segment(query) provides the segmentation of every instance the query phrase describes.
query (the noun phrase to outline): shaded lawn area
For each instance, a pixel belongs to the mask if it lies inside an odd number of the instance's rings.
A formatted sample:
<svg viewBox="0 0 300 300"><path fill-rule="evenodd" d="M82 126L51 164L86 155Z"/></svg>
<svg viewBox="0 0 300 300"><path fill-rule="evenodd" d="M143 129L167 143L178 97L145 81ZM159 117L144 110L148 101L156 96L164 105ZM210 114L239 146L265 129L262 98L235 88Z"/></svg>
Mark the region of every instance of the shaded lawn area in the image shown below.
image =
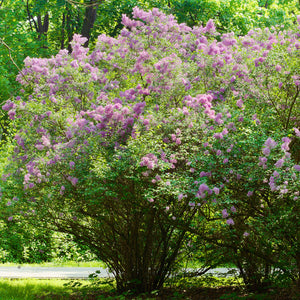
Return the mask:
<svg viewBox="0 0 300 300"><path fill-rule="evenodd" d="M144 294L136 296L129 293L118 295L114 288L114 283L110 280L105 279L95 280L72 280L52 279L48 280L40 279L0 279L0 300L38 300L36 299L73 300L120 299L158 299L162 300L167 299L172 299L211 300L220 299L229 300L233 299L280 300L294 300L299 299L299 294L297 294L296 289L280 288L282 289L269 289L264 293L248 294L243 290L243 286L236 282L237 285L228 285L233 283L234 278L219 278L215 280L211 278L206 282L212 286L205 286L202 279L195 278L191 279L187 279L183 282L174 282L168 285L160 291L155 291L148 295ZM220 286L217 284L225 284Z"/></svg>

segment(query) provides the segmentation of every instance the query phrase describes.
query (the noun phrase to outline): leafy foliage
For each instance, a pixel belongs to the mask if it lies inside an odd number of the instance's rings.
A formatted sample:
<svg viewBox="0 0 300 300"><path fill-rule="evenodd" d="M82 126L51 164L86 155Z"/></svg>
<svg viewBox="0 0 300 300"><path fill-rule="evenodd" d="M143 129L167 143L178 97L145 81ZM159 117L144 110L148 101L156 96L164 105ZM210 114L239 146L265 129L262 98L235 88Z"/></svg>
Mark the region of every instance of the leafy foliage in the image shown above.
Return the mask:
<svg viewBox="0 0 300 300"><path fill-rule="evenodd" d="M23 72L17 76L23 87L18 96L10 100L3 106L18 131L14 137L15 148L4 176L2 204L10 208L4 211L8 222L21 222L25 220L74 235L77 240L89 246L112 270L116 278L118 290L150 291L159 289L183 255L181 251L192 236L209 243L212 249L220 249L238 266L244 281L249 289L259 289L272 280L271 269L278 269L292 280L298 280L299 247L297 238L299 182L298 156L289 150L299 143L299 26L287 31L280 28L249 31L246 36L236 36L232 33L219 34L213 21L209 20L205 26L191 28L184 24L178 24L174 16L168 16L156 9L146 12L135 6L132 19L123 15L122 22L125 27L116 38L101 34L93 50L82 47L88 39L74 34L71 55L64 49L50 59L26 58ZM31 211L26 216L19 210L25 208ZM210 264L217 260L204 259Z"/></svg>

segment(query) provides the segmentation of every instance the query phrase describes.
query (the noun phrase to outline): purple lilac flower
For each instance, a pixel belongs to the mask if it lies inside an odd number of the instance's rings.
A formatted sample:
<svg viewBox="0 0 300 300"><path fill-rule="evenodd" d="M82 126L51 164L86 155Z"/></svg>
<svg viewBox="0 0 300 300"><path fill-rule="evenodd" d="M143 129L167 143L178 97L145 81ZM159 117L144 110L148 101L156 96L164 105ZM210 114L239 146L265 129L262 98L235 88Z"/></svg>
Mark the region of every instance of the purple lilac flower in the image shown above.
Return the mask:
<svg viewBox="0 0 300 300"><path fill-rule="evenodd" d="M14 120L15 119L16 111L12 109L13 110L9 110L8 115L11 120Z"/></svg>
<svg viewBox="0 0 300 300"><path fill-rule="evenodd" d="M265 156L268 156L269 155L271 150L275 148L277 144L272 138L269 138L265 141L264 146L264 147L262 151Z"/></svg>
<svg viewBox="0 0 300 300"><path fill-rule="evenodd" d="M10 100L8 100L7 99L6 104L5 103L2 107L3 110L8 111L11 109L15 109L17 107L15 103Z"/></svg>
<svg viewBox="0 0 300 300"><path fill-rule="evenodd" d="M181 144L181 140L178 138L176 138L176 144L179 145Z"/></svg>
<svg viewBox="0 0 300 300"><path fill-rule="evenodd" d="M199 187L198 193L199 192L201 197L202 196L204 195L205 197L205 191L210 191L209 187L204 183L202 183Z"/></svg>
<svg viewBox="0 0 300 300"><path fill-rule="evenodd" d="M42 142L44 146L48 147L52 144L51 143L48 137L44 136L42 136Z"/></svg>
<svg viewBox="0 0 300 300"><path fill-rule="evenodd" d="M274 165L275 167L280 168L283 166L284 160L283 158L279 159Z"/></svg>
<svg viewBox="0 0 300 300"><path fill-rule="evenodd" d="M216 187L214 187L213 190L216 195L218 195L220 191L220 189Z"/></svg>
<svg viewBox="0 0 300 300"><path fill-rule="evenodd" d="M157 163L158 159L157 158L154 154L147 154L146 156L142 157L142 159L140 163L140 166L145 166L149 169L153 169Z"/></svg>
<svg viewBox="0 0 300 300"><path fill-rule="evenodd" d="M72 67L76 69L79 67L77 60L74 60L70 63L71 67Z"/></svg>
<svg viewBox="0 0 300 300"><path fill-rule="evenodd" d="M182 193L178 195L178 200L182 200L184 196Z"/></svg>
<svg viewBox="0 0 300 300"><path fill-rule="evenodd" d="M136 103L133 108L133 111L137 114L141 114L143 111L146 104L146 102L142 102L140 103Z"/></svg>
<svg viewBox="0 0 300 300"><path fill-rule="evenodd" d="M242 108L243 104L243 102L240 98L238 101L237 99L236 105L240 108Z"/></svg>
<svg viewBox="0 0 300 300"><path fill-rule="evenodd" d="M227 218L228 217L228 213L226 209L223 209L222 212L222 216L223 218Z"/></svg>
<svg viewBox="0 0 300 300"><path fill-rule="evenodd" d="M289 150L289 144L291 141L292 140L287 137L283 137L282 140L283 143L281 147L282 150L287 151Z"/></svg>
<svg viewBox="0 0 300 300"><path fill-rule="evenodd" d="M234 213L237 211L235 207L233 206L229 209Z"/></svg>
<svg viewBox="0 0 300 300"><path fill-rule="evenodd" d="M269 137L265 142L264 145L265 146L271 149L275 148L277 144L273 139Z"/></svg>
<svg viewBox="0 0 300 300"><path fill-rule="evenodd" d="M216 30L215 25L212 19L208 19L210 20L208 21L205 28L203 29L207 32L212 33L216 32Z"/></svg>
<svg viewBox="0 0 300 300"><path fill-rule="evenodd" d="M269 180L269 184L271 191L276 191L277 189L277 187L275 183L275 179L272 175Z"/></svg>
<svg viewBox="0 0 300 300"><path fill-rule="evenodd" d="M229 225L234 225L234 222L232 218L228 218L230 219L227 219L226 223Z"/></svg>
<svg viewBox="0 0 300 300"><path fill-rule="evenodd" d="M69 179L73 186L75 186L77 184L78 180L79 179L75 177L71 177L71 176L67 179Z"/></svg>

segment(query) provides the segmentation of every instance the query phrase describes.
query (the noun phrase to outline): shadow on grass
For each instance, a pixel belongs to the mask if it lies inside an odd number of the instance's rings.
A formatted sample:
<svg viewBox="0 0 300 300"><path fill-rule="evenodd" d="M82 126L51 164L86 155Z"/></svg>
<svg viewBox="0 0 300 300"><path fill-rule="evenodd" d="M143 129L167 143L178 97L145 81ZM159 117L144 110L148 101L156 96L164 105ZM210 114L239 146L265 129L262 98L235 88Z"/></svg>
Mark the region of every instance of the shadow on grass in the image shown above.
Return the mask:
<svg viewBox="0 0 300 300"><path fill-rule="evenodd" d="M0 279L0 300L96 300L111 300L116 299L123 300L127 299L144 300L149 299L163 300L167 299L176 300L182 299L187 300L242 300L294 300L298 299L299 294L291 293L291 289L285 288L276 288L269 290L262 294L247 294L241 286L232 285L222 286L203 286L200 280L195 278L192 280L180 281L166 287L159 291L154 291L150 294L145 294L135 295L129 292L119 295L115 292L114 282L101 279L92 281L82 280L69 280L53 279L49 280L29 279ZM230 282L222 282L226 285Z"/></svg>

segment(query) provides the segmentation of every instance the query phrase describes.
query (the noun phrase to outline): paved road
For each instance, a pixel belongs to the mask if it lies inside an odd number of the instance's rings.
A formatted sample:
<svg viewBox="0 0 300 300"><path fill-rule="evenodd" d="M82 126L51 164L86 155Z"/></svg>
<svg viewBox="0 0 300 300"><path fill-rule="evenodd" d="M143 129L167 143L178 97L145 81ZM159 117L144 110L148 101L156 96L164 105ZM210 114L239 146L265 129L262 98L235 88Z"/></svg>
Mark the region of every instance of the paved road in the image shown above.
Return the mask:
<svg viewBox="0 0 300 300"><path fill-rule="evenodd" d="M79 278L77 279L84 278L88 278L89 274L95 273L98 270L100 270L100 274L97 275L100 277L108 277L109 275L108 270L98 267L38 267L0 267L0 278L41 278L39 279L46 278L59 278L64 279Z"/></svg>
<svg viewBox="0 0 300 300"><path fill-rule="evenodd" d="M108 277L113 275L108 272L108 270L103 268L98 267L21 267L23 266L15 267L4 267L0 266L0 278L37 278L44 279L49 278L72 279L72 278L77 279L88 278L89 274L95 273L98 269L100 272L99 277ZM206 272L209 273L226 273L230 270L227 268L217 268Z"/></svg>

